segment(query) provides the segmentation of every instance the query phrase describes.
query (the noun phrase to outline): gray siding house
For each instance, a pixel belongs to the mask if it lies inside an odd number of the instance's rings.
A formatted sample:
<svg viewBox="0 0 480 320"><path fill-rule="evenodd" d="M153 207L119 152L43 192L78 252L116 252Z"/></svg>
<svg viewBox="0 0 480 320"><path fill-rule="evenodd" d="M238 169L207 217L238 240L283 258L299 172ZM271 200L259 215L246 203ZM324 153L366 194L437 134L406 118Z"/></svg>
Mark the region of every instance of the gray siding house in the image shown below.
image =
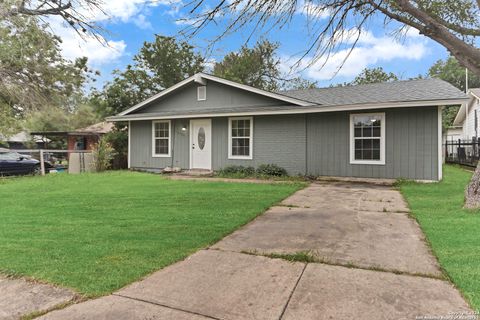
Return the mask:
<svg viewBox="0 0 480 320"><path fill-rule="evenodd" d="M129 123L129 169L157 170L170 166L191 169L217 170L230 165L257 166L261 164L273 163L285 168L291 174L323 176L381 178L401 178L438 181L442 178L442 146L441 107L447 105L464 104L468 99L466 95L446 82L436 79L411 80L368 85L275 92L268 92L206 74L199 73L128 109L116 116L110 117L109 121L125 121Z"/></svg>

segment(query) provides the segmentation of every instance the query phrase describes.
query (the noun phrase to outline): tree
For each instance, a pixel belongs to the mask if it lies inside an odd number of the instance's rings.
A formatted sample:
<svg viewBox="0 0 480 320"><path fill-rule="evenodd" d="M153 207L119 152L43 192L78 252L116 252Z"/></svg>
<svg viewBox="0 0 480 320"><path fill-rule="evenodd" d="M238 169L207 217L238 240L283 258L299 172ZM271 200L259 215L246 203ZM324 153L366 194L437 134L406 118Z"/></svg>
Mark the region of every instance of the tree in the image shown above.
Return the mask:
<svg viewBox="0 0 480 320"><path fill-rule="evenodd" d="M69 111L57 106L51 106L38 111L32 112L26 115L26 118L22 127L30 131L68 131L86 127L100 121L101 120L97 113L94 111L93 107L87 104L82 104L72 112Z"/></svg>
<svg viewBox="0 0 480 320"><path fill-rule="evenodd" d="M39 24L35 18L16 17L13 22L0 24L0 106L1 118L7 120L0 122L0 134L11 130L11 123L20 121L27 113L44 109L48 106L60 106L70 110L74 109L78 98L83 96L83 85L89 78L92 72L87 67L87 58L80 58L73 62L63 58L59 47L60 39L52 35L46 30L47 26Z"/></svg>
<svg viewBox="0 0 480 320"><path fill-rule="evenodd" d="M214 64L213 73L216 76L247 85L264 90L271 91L285 90L304 89L316 87L316 83L300 77L289 78L288 75L282 73L280 69L280 60L276 53L279 46L278 43L273 43L267 40L263 40L256 43L254 47L250 48L245 45L237 52L231 52L224 56L223 60Z"/></svg>
<svg viewBox="0 0 480 320"><path fill-rule="evenodd" d="M317 88L317 82L308 80L301 77L294 77L294 78L286 80L281 82L280 86L281 90L299 90L312 89Z"/></svg>
<svg viewBox="0 0 480 320"><path fill-rule="evenodd" d="M399 78L391 72L388 73L384 71L382 67L378 67L376 68L370 68L372 69L367 68L363 69L361 73L355 77L353 81L348 84L350 85L358 85L376 83L395 81Z"/></svg>
<svg viewBox="0 0 480 320"><path fill-rule="evenodd" d="M428 76L441 79L448 82L464 92L466 89L466 71L453 56L445 60L439 60L431 66L428 72ZM451 126L459 110L459 106L446 106L443 111L443 128L447 128ZM480 87L480 77L474 74L470 73L468 78L469 88Z"/></svg>
<svg viewBox="0 0 480 320"><path fill-rule="evenodd" d="M103 1L99 0L3 0L0 4L0 17L2 21L11 21L20 16L43 18L51 16L57 16L74 29L79 35L88 34L92 35L102 42L103 40L101 33L102 29L90 21L89 14L93 14L97 11L104 13L102 7Z"/></svg>
<svg viewBox="0 0 480 320"><path fill-rule="evenodd" d="M257 34L264 28L266 33L286 27L299 10L306 12L308 19L306 23L310 32L306 37L306 46L303 57L309 54L314 54L314 61L322 57L327 59L332 52L346 45L353 49L364 31L364 27L373 19L382 17L385 24L393 21L400 22L397 32L404 33L410 28L415 28L422 34L444 46L461 64L480 76L480 52L476 40L480 35L480 0L474 0L314 0L302 2L294 0L279 1L273 0L259 0L255 1L233 0L229 1L219 0L213 3L205 0L195 0L190 2L194 23L183 32L190 35L195 35L212 22L230 16L234 17L227 22L217 39L234 32L249 24L253 26L251 34ZM299 8L299 3L303 3L303 7Z"/></svg>
<svg viewBox="0 0 480 320"><path fill-rule="evenodd" d="M280 73L279 69L280 61L275 55L275 52L278 48L278 44L266 40L258 42L252 49L244 46L237 52L232 52L224 56L223 61L214 64L213 74L219 77L268 91L276 91L278 88L278 82L280 79Z"/></svg>
<svg viewBox="0 0 480 320"><path fill-rule="evenodd" d="M204 70L204 59L200 54L195 52L193 47L185 42L178 41L174 38L160 35L156 35L154 42L145 42L138 54L133 57L134 62L133 65L129 65L124 72L117 70L114 71L114 80L106 84L102 91L97 91L92 94L92 101L98 106L100 114L104 117L116 114L181 81L188 77Z"/></svg>
<svg viewBox="0 0 480 320"><path fill-rule="evenodd" d="M461 66L457 60L453 57L449 57L448 59L444 60L439 60L434 63L429 69L428 74L431 77L438 78L448 82L464 92L466 89L466 72L465 67ZM474 75L476 74L469 73L468 82L468 88L476 88L480 87L480 76Z"/></svg>

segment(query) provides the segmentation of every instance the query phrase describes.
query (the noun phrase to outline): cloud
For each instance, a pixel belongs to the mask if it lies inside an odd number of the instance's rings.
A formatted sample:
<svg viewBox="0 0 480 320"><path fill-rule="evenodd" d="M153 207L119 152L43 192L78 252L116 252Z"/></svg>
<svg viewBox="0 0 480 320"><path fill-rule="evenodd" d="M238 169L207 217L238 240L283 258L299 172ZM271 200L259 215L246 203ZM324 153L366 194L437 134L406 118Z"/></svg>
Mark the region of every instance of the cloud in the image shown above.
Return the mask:
<svg viewBox="0 0 480 320"><path fill-rule="evenodd" d="M124 53L126 48L126 44L124 40L106 40L105 44L100 43L98 40L91 36L80 37L70 26L64 24L62 20L57 17L51 17L48 21L54 33L62 39L61 49L65 57L72 60L78 57L86 56L89 60L89 65L96 67L100 67L105 64L115 63ZM153 0L149 1L141 0L103 0L101 7L103 10L94 9L84 6L76 9L80 15L84 16L84 20L93 23L126 23L131 22L141 29L151 29L152 26L147 17L143 12L147 7L155 7L161 5L170 5L177 4L182 0Z"/></svg>
<svg viewBox="0 0 480 320"><path fill-rule="evenodd" d="M122 40L117 41L107 40L105 44L100 42L92 36L87 35L83 38L72 28L64 24L62 20L57 17L53 17L48 21L53 32L63 40L60 46L64 57L70 60L84 56L88 58L88 62L91 67L99 67L105 64L114 63L122 56L126 48L126 42Z"/></svg>
<svg viewBox="0 0 480 320"><path fill-rule="evenodd" d="M401 42L390 36L376 37L370 32L362 32L355 48L350 53L350 48L344 48L332 53L328 59L323 57L315 61L311 56L303 59L297 69L300 70L305 69L304 74L308 77L315 80L330 80L334 77L351 79L360 73L363 69L381 62L389 62L393 60L420 60L428 53L428 49L423 38L407 34L404 42ZM282 66L283 70L290 70L298 59L294 57L283 57L282 62ZM345 44L352 44L356 37L354 36L355 32L346 32L343 39Z"/></svg>
<svg viewBox="0 0 480 320"><path fill-rule="evenodd" d="M146 16L142 14L140 14L133 19L134 24L140 28L141 29L151 29L153 28L151 23L147 20Z"/></svg>
<svg viewBox="0 0 480 320"><path fill-rule="evenodd" d="M298 12L298 13L306 15L308 19L321 19L319 20L327 19L331 14L330 10L329 9L319 5L307 0L307 1L304 2L300 1Z"/></svg>

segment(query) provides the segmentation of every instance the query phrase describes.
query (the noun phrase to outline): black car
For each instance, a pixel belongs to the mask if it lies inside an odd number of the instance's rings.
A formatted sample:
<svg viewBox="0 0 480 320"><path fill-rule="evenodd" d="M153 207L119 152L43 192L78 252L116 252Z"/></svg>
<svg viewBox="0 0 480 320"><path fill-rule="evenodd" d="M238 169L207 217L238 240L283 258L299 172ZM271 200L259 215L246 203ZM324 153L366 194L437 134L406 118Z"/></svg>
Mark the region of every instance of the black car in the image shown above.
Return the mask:
<svg viewBox="0 0 480 320"><path fill-rule="evenodd" d="M40 165L40 161L31 158L30 156L22 155L16 152L11 151L7 149L0 148L0 176L15 175L37 174L41 173ZM49 166L46 162L45 166L46 170Z"/></svg>

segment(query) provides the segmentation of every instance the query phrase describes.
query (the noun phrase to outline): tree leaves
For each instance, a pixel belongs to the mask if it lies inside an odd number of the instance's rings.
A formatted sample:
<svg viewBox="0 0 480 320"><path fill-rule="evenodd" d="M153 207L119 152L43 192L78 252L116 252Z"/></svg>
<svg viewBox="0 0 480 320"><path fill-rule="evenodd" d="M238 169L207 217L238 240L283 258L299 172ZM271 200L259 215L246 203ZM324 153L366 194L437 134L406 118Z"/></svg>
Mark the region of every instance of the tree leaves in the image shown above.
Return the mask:
<svg viewBox="0 0 480 320"><path fill-rule="evenodd" d="M378 67L376 68L370 68L372 69L367 68L363 69L361 73L355 77L353 81L348 84L350 85L358 85L376 83L395 81L399 78L391 72L388 73L384 71L382 67Z"/></svg>

